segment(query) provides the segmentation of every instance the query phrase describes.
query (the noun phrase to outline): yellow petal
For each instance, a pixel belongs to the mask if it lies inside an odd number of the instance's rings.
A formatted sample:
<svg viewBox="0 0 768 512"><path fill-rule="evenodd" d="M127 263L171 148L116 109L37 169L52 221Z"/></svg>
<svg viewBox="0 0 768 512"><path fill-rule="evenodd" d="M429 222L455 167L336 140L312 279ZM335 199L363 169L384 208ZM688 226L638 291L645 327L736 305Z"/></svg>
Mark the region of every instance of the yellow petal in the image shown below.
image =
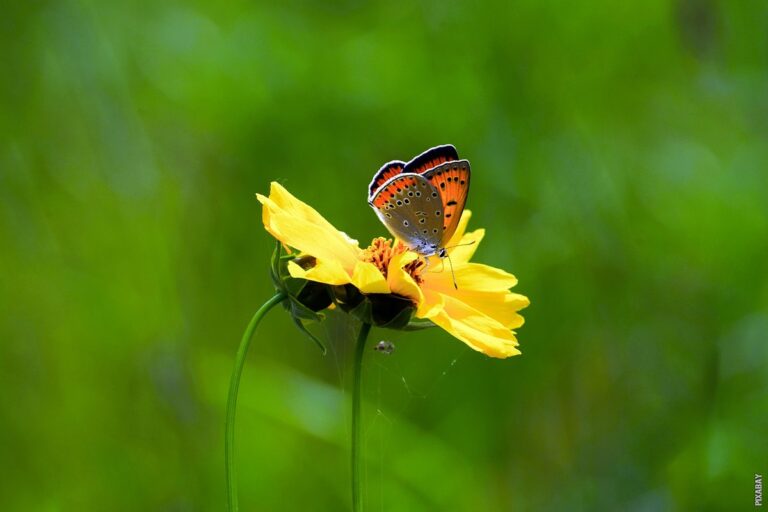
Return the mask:
<svg viewBox="0 0 768 512"><path fill-rule="evenodd" d="M485 230L481 228L469 233L464 234L458 241L455 248L448 251L451 259L454 265L468 262L472 257L477 249L485 234Z"/></svg>
<svg viewBox="0 0 768 512"><path fill-rule="evenodd" d="M315 224L324 230L331 231L336 231L335 227L321 216L317 211L288 192L282 185L277 182L272 182L270 188L270 194L269 198L281 209L289 212L293 215L302 220Z"/></svg>
<svg viewBox="0 0 768 512"><path fill-rule="evenodd" d="M336 261L351 275L361 251L356 242L337 230L316 211L294 197L278 183L272 182L269 198L257 193L257 197L263 206L263 220L266 230L283 243L325 262Z"/></svg>
<svg viewBox="0 0 768 512"><path fill-rule="evenodd" d="M434 290L427 288L422 288L423 299L419 304L416 314L417 318L431 318L442 312L444 305L443 295Z"/></svg>
<svg viewBox="0 0 768 512"><path fill-rule="evenodd" d="M410 251L395 255L390 261L387 272L387 280L391 292L412 299L416 304L420 305L423 301L423 296L420 288L411 276L402 268L406 265L418 258L418 255Z"/></svg>
<svg viewBox="0 0 768 512"><path fill-rule="evenodd" d="M332 285L341 285L350 283L351 279L349 274L341 265L337 260L320 260L318 259L315 266L307 270L304 269L293 261L289 261L287 267L290 275L295 278L305 279Z"/></svg>
<svg viewBox="0 0 768 512"><path fill-rule="evenodd" d="M500 269L486 265L475 263L466 263L454 266L454 271L452 276L449 263L443 261L443 270L423 273L424 282L422 286L434 289L451 295L455 290L453 279L454 275L459 290L492 291L504 291L516 285L518 280L512 275Z"/></svg>
<svg viewBox="0 0 768 512"><path fill-rule="evenodd" d="M457 226L456 230L453 235L449 241L446 245L448 247L454 246L459 244L466 230L469 221L473 213L469 210L464 210Z"/></svg>
<svg viewBox="0 0 768 512"><path fill-rule="evenodd" d="M390 293L390 289L387 283L387 280L373 263L368 262L358 261L355 266L352 278L352 284L356 287L363 293Z"/></svg>
<svg viewBox="0 0 768 512"><path fill-rule="evenodd" d="M516 348L518 344L514 332L492 318L449 296L444 296L445 305L440 313L431 318L432 321L475 350L482 352L491 357L504 358L520 354L520 351Z"/></svg>
<svg viewBox="0 0 768 512"><path fill-rule="evenodd" d="M478 311L494 319L508 329L512 329L517 328L523 325L525 319L517 312L529 305L529 301L527 297L506 291L498 292L489 292L463 289L459 288L450 295L457 300Z"/></svg>

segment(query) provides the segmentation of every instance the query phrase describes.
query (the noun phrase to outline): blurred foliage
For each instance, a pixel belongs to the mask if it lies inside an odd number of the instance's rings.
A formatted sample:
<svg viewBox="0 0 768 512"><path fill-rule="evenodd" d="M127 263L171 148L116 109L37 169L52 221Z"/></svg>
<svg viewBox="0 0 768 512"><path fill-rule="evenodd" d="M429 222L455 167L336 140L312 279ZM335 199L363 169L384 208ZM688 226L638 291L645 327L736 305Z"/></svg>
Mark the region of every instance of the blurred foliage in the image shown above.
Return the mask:
<svg viewBox="0 0 768 512"><path fill-rule="evenodd" d="M0 142L0 454L0 510L221 510L224 502L223 427L227 382L241 331L256 308L272 294L268 262L274 244L261 227L257 193L276 179L361 243L385 232L365 201L366 187L376 168L389 159L410 157L433 145L451 142L473 163L472 225L489 230L476 259L513 271L532 303L519 334L523 356L503 361L486 359L438 329L412 333L377 330L373 336L395 343L394 354L369 353L366 381L366 500L370 510L733 510L752 506L754 474L768 471L768 279L768 8L762 0L593 1L437 2L113 2L35 0L3 6ZM357 326L339 315L311 328L331 345L324 359L282 311L270 314L257 335L242 384L238 428L241 499L243 510L344 510L349 507L348 436L349 337Z"/></svg>

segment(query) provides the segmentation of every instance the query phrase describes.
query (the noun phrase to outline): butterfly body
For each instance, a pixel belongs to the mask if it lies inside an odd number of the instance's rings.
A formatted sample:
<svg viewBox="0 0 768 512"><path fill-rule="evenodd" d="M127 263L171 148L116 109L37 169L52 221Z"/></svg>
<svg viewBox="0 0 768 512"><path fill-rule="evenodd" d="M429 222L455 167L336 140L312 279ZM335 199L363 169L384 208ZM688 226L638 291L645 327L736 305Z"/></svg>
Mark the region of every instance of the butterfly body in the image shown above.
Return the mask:
<svg viewBox="0 0 768 512"><path fill-rule="evenodd" d="M470 176L470 166L468 160L460 160L454 146L446 145L430 149L406 163L395 161L387 163L376 173L369 188L369 203L391 234L402 241L412 250L426 257L437 255L441 258L447 256L446 245L455 232L465 204L469 188Z"/></svg>

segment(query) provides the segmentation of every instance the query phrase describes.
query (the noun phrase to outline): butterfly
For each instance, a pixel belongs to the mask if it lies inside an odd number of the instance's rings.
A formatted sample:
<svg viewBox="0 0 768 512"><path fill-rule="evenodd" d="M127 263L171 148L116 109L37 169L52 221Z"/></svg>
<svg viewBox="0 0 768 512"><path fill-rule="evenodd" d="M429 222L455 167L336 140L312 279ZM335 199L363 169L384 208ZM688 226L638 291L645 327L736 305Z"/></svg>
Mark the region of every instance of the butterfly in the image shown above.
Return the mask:
<svg viewBox="0 0 768 512"><path fill-rule="evenodd" d="M470 181L470 163L466 160L460 160L454 145L441 145L428 150L406 163L398 160L385 163L374 176L369 187L368 201L381 221L393 236L400 240L412 250L425 257L436 255L443 259L448 256L446 245L455 233L467 199Z"/></svg>

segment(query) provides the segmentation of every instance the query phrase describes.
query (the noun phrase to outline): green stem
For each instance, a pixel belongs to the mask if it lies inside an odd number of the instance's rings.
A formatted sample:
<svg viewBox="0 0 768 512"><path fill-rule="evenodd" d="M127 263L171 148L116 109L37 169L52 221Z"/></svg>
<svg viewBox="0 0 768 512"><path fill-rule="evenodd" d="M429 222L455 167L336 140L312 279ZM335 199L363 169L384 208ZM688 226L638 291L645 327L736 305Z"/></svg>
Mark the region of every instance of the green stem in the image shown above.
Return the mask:
<svg viewBox="0 0 768 512"><path fill-rule="evenodd" d="M225 457L227 488L227 503L229 512L237 512L238 506L234 454L236 406L240 380L251 339L259 323L269 310L287 298L285 294L279 292L260 307L252 318L243 335L238 350L230 382L227 406L225 430Z"/></svg>
<svg viewBox="0 0 768 512"><path fill-rule="evenodd" d="M361 485L361 446L360 442L361 432L361 396L362 366L365 350L365 346L368 335L371 328L371 324L363 323L356 342L354 364L354 377L352 395L352 417L351 421L352 425L351 455L352 483L352 508L353 512L362 512L362 497L360 489Z"/></svg>

